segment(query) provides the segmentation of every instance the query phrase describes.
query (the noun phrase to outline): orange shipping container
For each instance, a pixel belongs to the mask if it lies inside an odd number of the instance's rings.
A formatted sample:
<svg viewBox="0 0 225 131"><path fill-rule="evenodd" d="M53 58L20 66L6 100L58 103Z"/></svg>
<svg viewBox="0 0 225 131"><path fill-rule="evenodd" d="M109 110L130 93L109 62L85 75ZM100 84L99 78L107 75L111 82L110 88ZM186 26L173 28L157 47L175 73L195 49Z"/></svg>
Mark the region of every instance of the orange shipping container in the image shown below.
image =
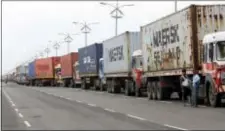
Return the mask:
<svg viewBox="0 0 225 131"><path fill-rule="evenodd" d="M47 58L37 59L35 62L35 66L36 78L38 79L53 78L54 78L54 66L60 63L60 57L49 57Z"/></svg>
<svg viewBox="0 0 225 131"><path fill-rule="evenodd" d="M78 59L78 54L77 52L74 52L70 53L61 57L61 74L62 78L72 78L73 74L74 70L73 72L73 63L75 63Z"/></svg>

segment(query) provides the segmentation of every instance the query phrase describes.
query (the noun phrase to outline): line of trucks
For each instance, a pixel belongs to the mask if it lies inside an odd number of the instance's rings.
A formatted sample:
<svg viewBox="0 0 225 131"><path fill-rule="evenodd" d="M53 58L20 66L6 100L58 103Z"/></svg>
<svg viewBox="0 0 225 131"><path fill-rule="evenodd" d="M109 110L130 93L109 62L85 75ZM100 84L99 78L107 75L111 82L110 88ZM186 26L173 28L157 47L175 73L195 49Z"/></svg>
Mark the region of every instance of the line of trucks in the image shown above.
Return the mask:
<svg viewBox="0 0 225 131"><path fill-rule="evenodd" d="M182 69L185 68L189 77L192 78L193 72L201 67L201 85L199 91L199 99L203 99L205 103L214 107L219 106L225 94L225 5L192 5L188 7L144 26L140 27L140 32L126 32L106 40L101 43L97 43L78 49L78 52L73 52L63 56L57 57L52 57L37 59L27 65L27 70L26 84L38 86L53 86L76 87L79 85L83 89L88 89L106 91L110 93L123 93L128 96L133 95L139 97L147 94L147 99L161 100L170 99L172 93L177 92L180 98L182 96L180 84L180 77ZM23 72L21 76L25 76Z"/></svg>

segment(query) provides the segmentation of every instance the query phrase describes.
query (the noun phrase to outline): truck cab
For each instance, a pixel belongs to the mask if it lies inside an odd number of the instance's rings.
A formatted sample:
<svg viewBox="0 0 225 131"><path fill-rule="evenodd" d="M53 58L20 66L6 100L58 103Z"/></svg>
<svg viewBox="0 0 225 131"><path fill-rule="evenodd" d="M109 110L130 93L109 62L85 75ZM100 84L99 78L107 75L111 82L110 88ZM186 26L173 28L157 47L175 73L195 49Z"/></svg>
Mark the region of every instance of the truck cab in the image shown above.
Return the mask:
<svg viewBox="0 0 225 131"><path fill-rule="evenodd" d="M61 78L61 64L57 64L54 69L55 73L55 81L57 86L60 86L63 82Z"/></svg>
<svg viewBox="0 0 225 131"><path fill-rule="evenodd" d="M205 78L205 82L204 84L206 96L207 103L214 107L220 105L222 97L224 97L225 91L225 31L221 32L218 32L209 34L204 36L203 41L203 51L204 49L203 58L203 64L202 62L203 71L202 73Z"/></svg>
<svg viewBox="0 0 225 131"><path fill-rule="evenodd" d="M76 88L78 86L76 85L81 85L81 80L79 74L79 63L77 60L73 65L73 72L74 70L73 75L73 79L75 84L74 84Z"/></svg>
<svg viewBox="0 0 225 131"><path fill-rule="evenodd" d="M105 91L106 89L106 80L104 74L104 60L105 59L101 58L99 60L99 81L100 79L99 83L99 87L101 91Z"/></svg>

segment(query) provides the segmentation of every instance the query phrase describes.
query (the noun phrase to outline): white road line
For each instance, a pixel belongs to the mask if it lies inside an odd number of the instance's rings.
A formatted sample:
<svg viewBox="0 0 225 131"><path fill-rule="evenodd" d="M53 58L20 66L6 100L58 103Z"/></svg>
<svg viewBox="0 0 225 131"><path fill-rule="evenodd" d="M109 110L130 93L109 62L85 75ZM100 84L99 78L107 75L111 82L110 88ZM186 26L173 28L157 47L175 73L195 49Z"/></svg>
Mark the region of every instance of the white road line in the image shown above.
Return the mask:
<svg viewBox="0 0 225 131"><path fill-rule="evenodd" d="M160 101L158 102L170 104L173 102L167 101Z"/></svg>
<svg viewBox="0 0 225 131"><path fill-rule="evenodd" d="M13 109L17 112L18 112L18 109L17 108Z"/></svg>
<svg viewBox="0 0 225 131"><path fill-rule="evenodd" d="M27 127L31 127L30 123L28 121L24 121L24 123Z"/></svg>
<svg viewBox="0 0 225 131"><path fill-rule="evenodd" d="M165 126L176 129L183 130L189 130L187 129L186 129L174 126L166 124L163 125Z"/></svg>
<svg viewBox="0 0 225 131"><path fill-rule="evenodd" d="M13 102L12 106L15 107L15 104Z"/></svg>
<svg viewBox="0 0 225 131"><path fill-rule="evenodd" d="M129 114L126 115L129 116L129 117L141 120L145 120L147 119L143 118Z"/></svg>
<svg viewBox="0 0 225 131"><path fill-rule="evenodd" d="M82 101L76 100L76 102L80 103L84 103Z"/></svg>
<svg viewBox="0 0 225 131"><path fill-rule="evenodd" d="M112 109L105 108L104 110L111 112L117 112Z"/></svg>
<svg viewBox="0 0 225 131"><path fill-rule="evenodd" d="M23 117L23 116L20 112L19 115L22 119Z"/></svg>
<svg viewBox="0 0 225 131"><path fill-rule="evenodd" d="M96 105L94 104L88 104L89 106L96 107Z"/></svg>

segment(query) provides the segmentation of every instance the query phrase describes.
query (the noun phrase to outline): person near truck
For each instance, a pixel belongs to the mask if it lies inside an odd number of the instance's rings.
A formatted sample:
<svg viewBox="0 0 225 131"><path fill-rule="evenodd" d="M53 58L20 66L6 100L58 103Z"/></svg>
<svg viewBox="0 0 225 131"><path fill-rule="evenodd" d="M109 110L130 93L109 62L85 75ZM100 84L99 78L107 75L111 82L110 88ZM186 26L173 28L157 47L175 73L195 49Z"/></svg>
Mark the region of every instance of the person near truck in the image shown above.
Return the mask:
<svg viewBox="0 0 225 131"><path fill-rule="evenodd" d="M182 100L184 104L184 107L186 102L185 100L187 100L187 96L190 95L190 88L189 81L188 77L186 73L186 69L182 69L182 74L180 78L181 87L182 95Z"/></svg>
<svg viewBox="0 0 225 131"><path fill-rule="evenodd" d="M190 104L194 107L197 107L198 102L197 104L198 98L198 92L200 84L200 80L199 71L195 69L193 73L194 73L192 83L192 96L191 94L192 98L192 103Z"/></svg>

